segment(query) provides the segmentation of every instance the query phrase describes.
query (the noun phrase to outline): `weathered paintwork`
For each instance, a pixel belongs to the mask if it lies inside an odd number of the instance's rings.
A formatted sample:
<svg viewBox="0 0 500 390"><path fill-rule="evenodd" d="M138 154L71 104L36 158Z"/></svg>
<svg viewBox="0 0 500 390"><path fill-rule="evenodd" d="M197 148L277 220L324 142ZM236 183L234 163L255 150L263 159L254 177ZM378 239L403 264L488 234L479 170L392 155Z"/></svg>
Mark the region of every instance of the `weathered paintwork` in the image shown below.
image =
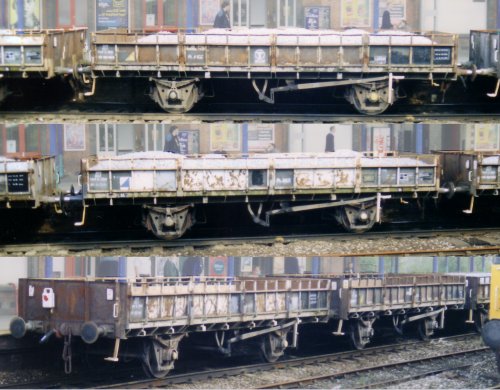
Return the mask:
<svg viewBox="0 0 500 390"><path fill-rule="evenodd" d="M434 155L384 156L371 156L358 153L327 153L314 155L306 154L270 154L252 155L247 157L214 155L206 156L185 156L159 152L146 152L107 158L92 157L82 160L82 169L85 199L127 198L132 199L160 197L185 201L191 197L204 197L209 198L239 196L249 197L254 196L317 194L350 194L383 192L392 193L436 192L439 188L439 157Z"/></svg>
<svg viewBox="0 0 500 390"><path fill-rule="evenodd" d="M482 192L490 190L494 192L500 190L500 151L441 151L443 171L442 184L451 183L457 191L466 192L474 196Z"/></svg>
<svg viewBox="0 0 500 390"><path fill-rule="evenodd" d="M329 30L315 31L300 29L246 29L224 30L219 29L193 34L160 32L156 33L97 32L92 35L93 72L118 71L165 72L165 76L175 72L183 72L197 74L199 78L228 77L223 73L265 73L272 74L302 72L304 77L320 78L331 77L331 73L415 73L427 78L430 73L453 76L456 70L457 36L449 34L417 34L385 31L374 34L361 30L350 30L343 32Z"/></svg>
<svg viewBox="0 0 500 390"><path fill-rule="evenodd" d="M86 27L66 30L6 30L0 30L0 73L6 78L30 77L30 75L52 78L59 74L73 74L82 63L86 38Z"/></svg>
<svg viewBox="0 0 500 390"><path fill-rule="evenodd" d="M53 203L55 195L57 191L57 182L54 157L45 157L36 159L22 160L0 158L0 206L8 206L16 202L28 202L36 207L44 203Z"/></svg>
<svg viewBox="0 0 500 390"><path fill-rule="evenodd" d="M330 302L330 280L310 278L293 280L254 278L247 279L229 278L139 278L134 280L116 279L85 280L81 279L21 279L19 283L19 316L32 326L32 330L42 333L55 328L61 335L80 335L82 323L91 321L104 330L104 337L119 338L186 331L204 331L205 327L245 328L250 323L260 323L300 318L305 320L328 317ZM42 300L43 290L52 288L55 298L54 308L44 308Z"/></svg>
<svg viewBox="0 0 500 390"><path fill-rule="evenodd" d="M433 274L411 275L396 275L391 275L345 278L339 278L335 280L336 293L333 299L335 314L342 319L347 319L354 314L370 312L377 313L402 309L407 310L430 307L444 307L450 305L464 305L465 297L466 279L465 275L449 275Z"/></svg>

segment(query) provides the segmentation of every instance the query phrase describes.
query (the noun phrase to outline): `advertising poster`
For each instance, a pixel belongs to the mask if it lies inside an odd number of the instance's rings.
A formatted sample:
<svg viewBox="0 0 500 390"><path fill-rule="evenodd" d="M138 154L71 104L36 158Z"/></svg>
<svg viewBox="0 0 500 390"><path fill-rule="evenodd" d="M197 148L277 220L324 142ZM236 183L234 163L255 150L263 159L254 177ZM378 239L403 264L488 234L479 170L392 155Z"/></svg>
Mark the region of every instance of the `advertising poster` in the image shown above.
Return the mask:
<svg viewBox="0 0 500 390"><path fill-rule="evenodd" d="M373 128L373 151L381 154L391 150L391 135L390 128Z"/></svg>
<svg viewBox="0 0 500 390"><path fill-rule="evenodd" d="M209 261L209 276L217 277L226 276L227 274L228 263L228 259L225 257L218 257L214 258L210 258Z"/></svg>
<svg viewBox="0 0 500 390"><path fill-rule="evenodd" d="M204 0L200 2L199 6L200 12L200 25L207 25L213 26L216 15L220 9L220 0Z"/></svg>
<svg viewBox="0 0 500 390"><path fill-rule="evenodd" d="M274 137L274 125L254 125L250 124L248 127L248 149L251 151L268 151L272 146L275 142Z"/></svg>
<svg viewBox="0 0 500 390"><path fill-rule="evenodd" d="M64 127L64 151L86 151L85 142L85 125L77 124L65 124Z"/></svg>
<svg viewBox="0 0 500 390"><path fill-rule="evenodd" d="M96 9L96 22L97 30L100 30L116 28L128 28L128 0L97 0Z"/></svg>
<svg viewBox="0 0 500 390"><path fill-rule="evenodd" d="M215 152L241 151L241 133L239 125L235 124L217 124L210 127L210 151Z"/></svg>
<svg viewBox="0 0 500 390"><path fill-rule="evenodd" d="M394 27L398 26L401 21L406 19L406 0L379 0L379 21L378 26L381 26L382 22L382 16L385 11L389 11L391 18L391 23Z"/></svg>
<svg viewBox="0 0 500 390"><path fill-rule="evenodd" d="M371 27L371 15L370 0L342 0L341 7L341 23L342 27Z"/></svg>
<svg viewBox="0 0 500 390"><path fill-rule="evenodd" d="M494 150L498 149L498 128L496 125L486 124L475 124L474 127L474 150L480 151L481 150Z"/></svg>
<svg viewBox="0 0 500 390"><path fill-rule="evenodd" d="M187 155L190 154L195 154L199 153L199 130L188 130L184 131L179 131L179 141L181 154Z"/></svg>
<svg viewBox="0 0 500 390"><path fill-rule="evenodd" d="M330 7L326 6L318 6L316 7L305 7L304 12L305 10L305 28L310 30L325 29L330 29L330 23L331 19L330 14Z"/></svg>
<svg viewBox="0 0 500 390"><path fill-rule="evenodd" d="M251 257L241 257L241 273L248 274L252 273L253 267L253 258Z"/></svg>
<svg viewBox="0 0 500 390"><path fill-rule="evenodd" d="M24 8L23 12L24 16L21 24L19 21L20 12L18 9L18 0L9 0L9 14L10 28L36 29L40 29L40 0L24 0L23 4Z"/></svg>

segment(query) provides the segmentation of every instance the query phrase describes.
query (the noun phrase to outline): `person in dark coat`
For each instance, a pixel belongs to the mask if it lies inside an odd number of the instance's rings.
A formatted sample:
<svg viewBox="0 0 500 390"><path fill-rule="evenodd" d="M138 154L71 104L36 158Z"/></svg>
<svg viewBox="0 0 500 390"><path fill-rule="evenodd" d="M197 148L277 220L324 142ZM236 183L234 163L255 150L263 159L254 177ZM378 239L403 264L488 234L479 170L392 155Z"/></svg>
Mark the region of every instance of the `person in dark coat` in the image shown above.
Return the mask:
<svg viewBox="0 0 500 390"><path fill-rule="evenodd" d="M386 10L383 14L382 17L382 22L381 29L384 30L388 30L393 29L393 24L392 26L390 12Z"/></svg>
<svg viewBox="0 0 500 390"><path fill-rule="evenodd" d="M329 133L327 134L326 139L325 152L333 152L335 151L334 142L334 132L335 128L333 125L330 129Z"/></svg>
<svg viewBox="0 0 500 390"><path fill-rule="evenodd" d="M221 4L221 8L217 14L215 18L213 27L216 28L230 29L231 28L229 12L230 7L230 3L229 0L223 0Z"/></svg>
<svg viewBox="0 0 500 390"><path fill-rule="evenodd" d="M166 152L175 153L180 153L180 145L178 137L178 129L175 125L169 129L169 130L165 138L164 150L162 151Z"/></svg>

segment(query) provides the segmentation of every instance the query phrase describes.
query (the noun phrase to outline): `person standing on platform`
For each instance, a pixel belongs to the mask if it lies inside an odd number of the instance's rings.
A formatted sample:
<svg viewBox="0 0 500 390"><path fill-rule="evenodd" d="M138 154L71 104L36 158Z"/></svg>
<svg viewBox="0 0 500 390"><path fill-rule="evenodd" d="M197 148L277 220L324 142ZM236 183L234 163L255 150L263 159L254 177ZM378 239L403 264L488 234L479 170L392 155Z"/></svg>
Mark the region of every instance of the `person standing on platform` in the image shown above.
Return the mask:
<svg viewBox="0 0 500 390"><path fill-rule="evenodd" d="M229 12L230 8L230 4L229 0L223 0L221 3L221 8L217 14L215 18L213 27L216 28L229 29L231 28Z"/></svg>
<svg viewBox="0 0 500 390"><path fill-rule="evenodd" d="M389 30L393 29L393 25L392 25L390 12L386 10L383 14L382 17L382 21L381 30Z"/></svg>
<svg viewBox="0 0 500 390"><path fill-rule="evenodd" d="M333 152L335 151L334 136L335 127L333 125L331 128L330 126L330 130L326 137L325 153L326 152Z"/></svg>
<svg viewBox="0 0 500 390"><path fill-rule="evenodd" d="M169 130L165 138L164 150L162 151L166 152L175 153L179 154L181 152L180 148L180 144L178 136L178 129L175 125L169 129Z"/></svg>

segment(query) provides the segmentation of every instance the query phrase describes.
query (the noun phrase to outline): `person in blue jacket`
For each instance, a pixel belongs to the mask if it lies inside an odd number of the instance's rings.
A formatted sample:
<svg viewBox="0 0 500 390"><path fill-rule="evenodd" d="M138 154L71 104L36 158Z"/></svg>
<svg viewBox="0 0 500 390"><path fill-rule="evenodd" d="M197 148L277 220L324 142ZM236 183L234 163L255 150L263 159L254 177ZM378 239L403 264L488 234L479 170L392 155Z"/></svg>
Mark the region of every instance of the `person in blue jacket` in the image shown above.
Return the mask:
<svg viewBox="0 0 500 390"><path fill-rule="evenodd" d="M220 28L227 29L231 28L229 12L230 7L230 3L229 0L223 0L221 3L221 8L217 14L215 18L213 27L216 28Z"/></svg>

